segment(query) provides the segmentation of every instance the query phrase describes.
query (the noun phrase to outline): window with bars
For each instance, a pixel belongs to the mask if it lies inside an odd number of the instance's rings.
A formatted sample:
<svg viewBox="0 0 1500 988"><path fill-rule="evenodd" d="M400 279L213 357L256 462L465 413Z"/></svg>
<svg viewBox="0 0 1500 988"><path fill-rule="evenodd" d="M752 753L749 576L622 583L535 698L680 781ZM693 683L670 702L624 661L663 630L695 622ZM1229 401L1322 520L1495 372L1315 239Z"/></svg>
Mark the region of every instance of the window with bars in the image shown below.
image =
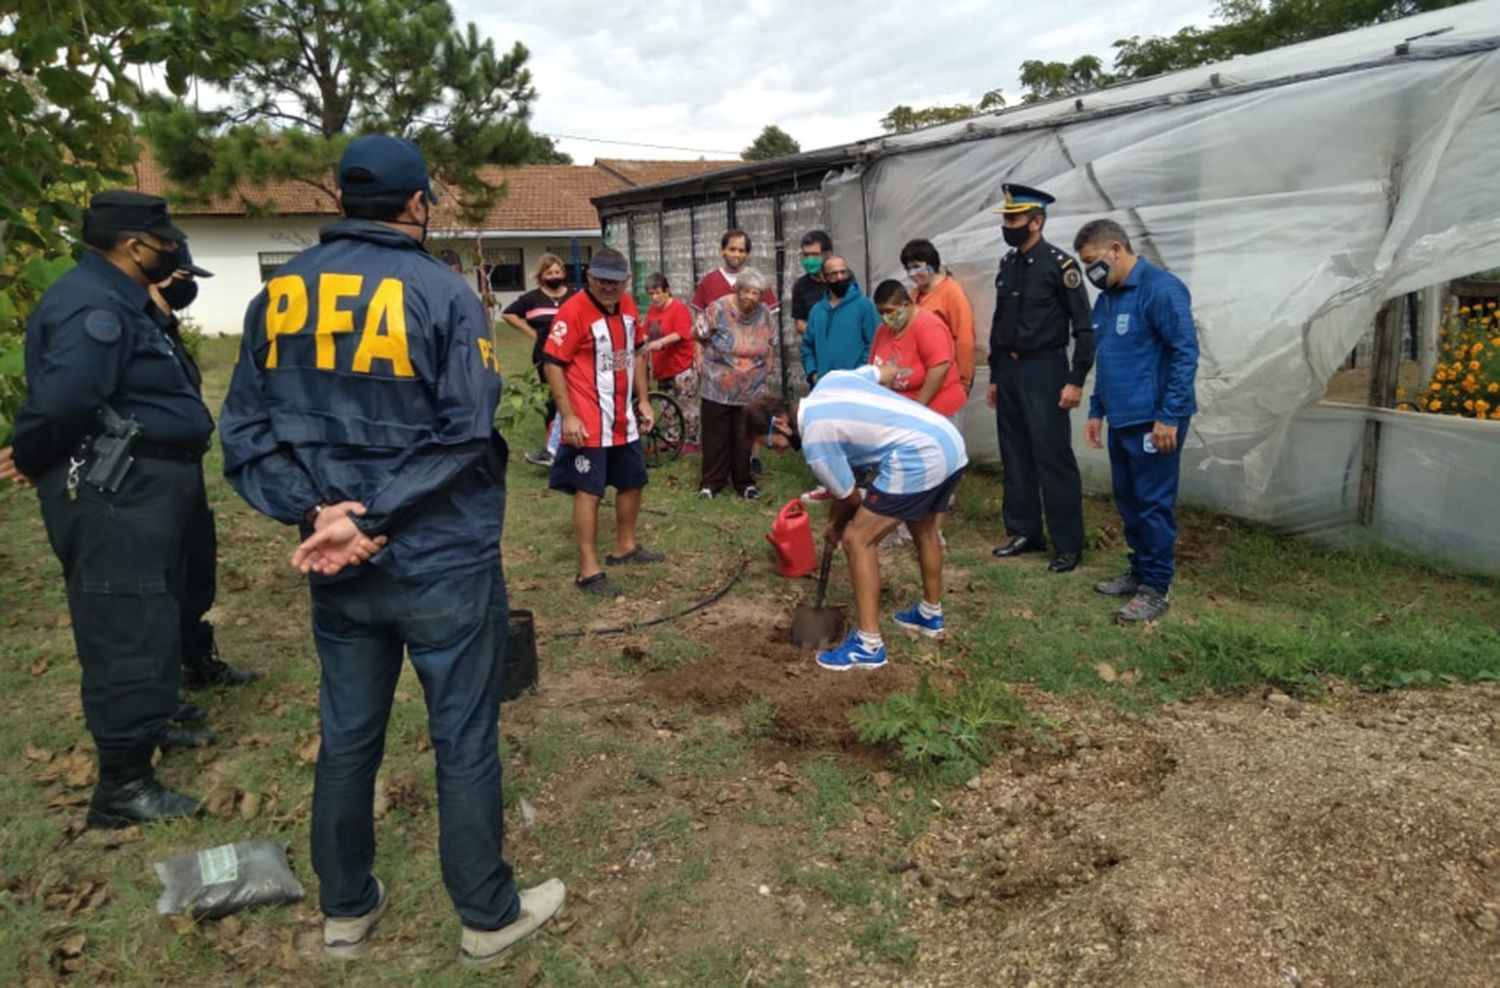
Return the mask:
<svg viewBox="0 0 1500 988"><path fill-rule="evenodd" d="M264 283L270 280L282 266L296 256L297 252L290 251L288 252L258 252L258 259L260 280Z"/></svg>
<svg viewBox="0 0 1500 988"><path fill-rule="evenodd" d="M519 247L487 247L483 250L490 291L524 291L526 286L523 249Z"/></svg>

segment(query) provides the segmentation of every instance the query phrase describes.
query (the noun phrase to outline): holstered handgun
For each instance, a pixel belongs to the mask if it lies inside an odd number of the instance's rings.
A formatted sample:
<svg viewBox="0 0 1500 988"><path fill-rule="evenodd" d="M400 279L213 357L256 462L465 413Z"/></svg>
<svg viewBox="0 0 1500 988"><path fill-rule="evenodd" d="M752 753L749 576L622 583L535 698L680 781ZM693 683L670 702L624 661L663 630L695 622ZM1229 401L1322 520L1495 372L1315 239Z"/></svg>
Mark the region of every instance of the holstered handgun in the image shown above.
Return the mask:
<svg viewBox="0 0 1500 988"><path fill-rule="evenodd" d="M118 491L134 462L131 449L142 430L140 424L132 418L123 418L107 405L99 408L97 418L104 430L89 442L87 469L82 480L103 491L113 493Z"/></svg>

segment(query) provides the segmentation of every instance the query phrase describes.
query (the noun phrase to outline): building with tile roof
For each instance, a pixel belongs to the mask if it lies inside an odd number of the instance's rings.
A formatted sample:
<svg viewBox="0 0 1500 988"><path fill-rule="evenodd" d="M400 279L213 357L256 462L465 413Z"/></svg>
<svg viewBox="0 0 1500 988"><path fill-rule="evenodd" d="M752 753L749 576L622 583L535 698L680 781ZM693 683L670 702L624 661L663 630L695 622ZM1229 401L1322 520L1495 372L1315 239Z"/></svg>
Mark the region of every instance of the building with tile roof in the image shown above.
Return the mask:
<svg viewBox="0 0 1500 988"><path fill-rule="evenodd" d="M458 214L456 196L439 194L427 245L435 255L452 250L477 292L488 296L493 317L532 283L531 273L543 251L558 254L568 263L571 277L581 281L583 269L594 251L603 247L598 214L591 200L642 185L700 174L735 165L730 161L645 161L601 159L590 165L534 165L486 168L481 173L488 183L505 186L505 193L477 223ZM317 242L318 229L338 217L331 175L242 186L207 202L185 202L147 150L134 166L136 188L174 200L173 215L190 240L195 261L217 276L205 284L190 314L205 333L238 333L246 305L269 276L295 253Z"/></svg>

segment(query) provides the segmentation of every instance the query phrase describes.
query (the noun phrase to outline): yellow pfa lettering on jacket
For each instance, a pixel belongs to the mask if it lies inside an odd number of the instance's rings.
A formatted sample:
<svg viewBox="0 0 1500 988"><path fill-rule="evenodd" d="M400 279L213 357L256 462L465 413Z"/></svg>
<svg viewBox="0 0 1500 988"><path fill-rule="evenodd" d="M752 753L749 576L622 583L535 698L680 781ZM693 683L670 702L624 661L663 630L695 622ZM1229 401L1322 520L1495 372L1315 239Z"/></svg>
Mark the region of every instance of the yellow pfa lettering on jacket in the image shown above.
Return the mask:
<svg viewBox="0 0 1500 988"><path fill-rule="evenodd" d="M315 327L315 366L322 370L337 370L337 335L355 332L355 316L363 309L364 319L350 368L355 373L370 374L375 361L383 361L395 377L415 377L409 354L403 282L394 278L381 278L363 305L365 277L357 274L326 272L317 275L317 317ZM283 275L268 281L265 326L267 343L266 370L278 367L280 337L301 333L308 325L309 299L307 285L301 275Z"/></svg>

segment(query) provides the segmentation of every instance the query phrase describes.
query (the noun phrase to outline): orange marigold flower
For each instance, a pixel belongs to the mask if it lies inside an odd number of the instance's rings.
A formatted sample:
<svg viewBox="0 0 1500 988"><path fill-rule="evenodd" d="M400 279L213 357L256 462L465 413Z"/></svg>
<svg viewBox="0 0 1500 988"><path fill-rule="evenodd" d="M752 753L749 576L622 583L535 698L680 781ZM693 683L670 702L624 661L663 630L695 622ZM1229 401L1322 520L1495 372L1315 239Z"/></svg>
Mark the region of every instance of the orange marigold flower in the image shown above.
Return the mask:
<svg viewBox="0 0 1500 988"><path fill-rule="evenodd" d="M1476 356L1482 353L1484 349L1484 343L1480 341L1474 343L1470 348L1470 354Z"/></svg>
<svg viewBox="0 0 1500 988"><path fill-rule="evenodd" d="M1464 409L1469 411L1473 411L1475 407L1473 400L1465 400L1463 404Z"/></svg>
<svg viewBox="0 0 1500 988"><path fill-rule="evenodd" d="M1485 412L1491 407L1489 403L1482 399L1478 399L1473 402L1474 408L1477 411L1482 415Z"/></svg>
<svg viewBox="0 0 1500 988"><path fill-rule="evenodd" d="M1443 376L1440 371L1438 375L1438 380L1433 381L1429 386L1431 391L1437 392L1442 390L1441 383Z"/></svg>
<svg viewBox="0 0 1500 988"><path fill-rule="evenodd" d="M1438 400L1431 400L1428 407L1432 411L1439 411L1442 407L1442 402Z"/></svg>
<svg viewBox="0 0 1500 988"><path fill-rule="evenodd" d="M1500 393L1500 382L1490 382L1488 385L1486 390L1490 393L1494 394L1496 393Z"/></svg>
<svg viewBox="0 0 1500 988"><path fill-rule="evenodd" d="M1471 360L1468 365L1468 370L1476 372L1481 368L1480 362L1476 360Z"/></svg>

